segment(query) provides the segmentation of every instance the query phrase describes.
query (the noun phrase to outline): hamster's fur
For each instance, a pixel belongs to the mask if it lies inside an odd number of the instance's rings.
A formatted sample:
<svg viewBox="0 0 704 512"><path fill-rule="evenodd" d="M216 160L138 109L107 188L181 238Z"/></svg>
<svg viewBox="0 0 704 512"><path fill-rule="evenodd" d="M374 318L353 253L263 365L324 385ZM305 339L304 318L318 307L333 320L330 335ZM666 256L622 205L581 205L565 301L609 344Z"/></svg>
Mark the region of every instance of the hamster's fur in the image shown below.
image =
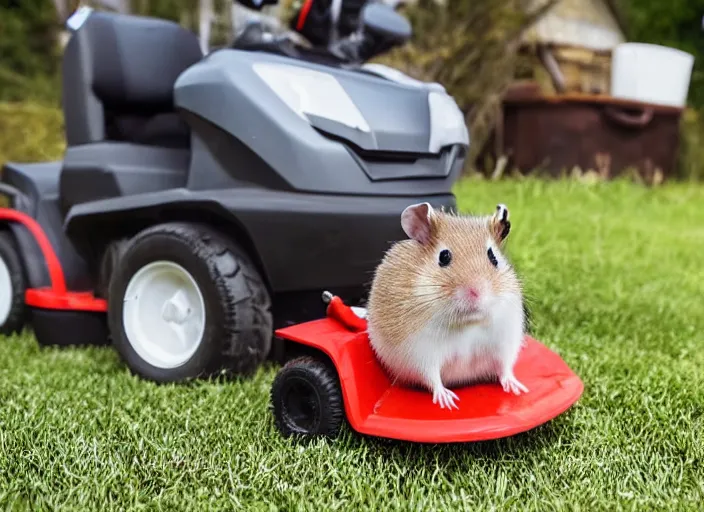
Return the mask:
<svg viewBox="0 0 704 512"><path fill-rule="evenodd" d="M462 216L434 210L428 202L407 207L401 215L402 227L410 239L397 242L385 255L375 273L367 306L370 343L381 363L396 381L421 386L432 392L433 402L444 408L457 408L458 397L450 388L481 380L498 379L505 391L517 394L529 391L514 375L513 369L523 342L524 318L521 283L501 250L510 230L508 208L499 204L493 216Z"/></svg>

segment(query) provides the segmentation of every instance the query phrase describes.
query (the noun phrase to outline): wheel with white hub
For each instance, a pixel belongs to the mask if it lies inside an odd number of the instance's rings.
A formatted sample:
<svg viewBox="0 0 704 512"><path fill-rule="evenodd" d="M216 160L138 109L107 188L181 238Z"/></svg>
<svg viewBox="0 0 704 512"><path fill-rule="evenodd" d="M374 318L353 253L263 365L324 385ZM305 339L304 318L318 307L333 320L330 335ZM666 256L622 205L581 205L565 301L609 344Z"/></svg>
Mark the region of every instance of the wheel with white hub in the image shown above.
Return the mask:
<svg viewBox="0 0 704 512"><path fill-rule="evenodd" d="M204 226L186 223L169 223L148 228L137 235L126 246L112 274L108 292L108 321L114 345L132 371L145 378L160 382L175 382L208 375L224 370L240 374L252 373L266 357L270 349L273 331L269 294L256 268L242 250L232 241Z"/></svg>
<svg viewBox="0 0 704 512"><path fill-rule="evenodd" d="M13 235L8 231L2 230L0 234L0 334L7 335L20 332L26 324L26 309L24 296L26 288L26 280L24 268Z"/></svg>

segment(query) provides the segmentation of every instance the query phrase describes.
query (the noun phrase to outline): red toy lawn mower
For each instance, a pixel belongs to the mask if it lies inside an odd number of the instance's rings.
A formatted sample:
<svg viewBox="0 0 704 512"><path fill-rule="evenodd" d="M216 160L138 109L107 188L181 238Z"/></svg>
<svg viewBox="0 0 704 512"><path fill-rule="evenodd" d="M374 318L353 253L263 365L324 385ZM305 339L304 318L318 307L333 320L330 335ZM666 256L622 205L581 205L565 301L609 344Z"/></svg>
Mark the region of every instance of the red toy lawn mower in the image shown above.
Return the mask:
<svg viewBox="0 0 704 512"><path fill-rule="evenodd" d="M506 437L530 430L562 414L580 398L584 387L580 379L557 354L529 336L515 368L516 377L532 391L518 396L504 392L499 384L490 383L473 385L454 390L464 406L457 410L442 409L433 403L431 393L394 385L378 362L368 340L363 309L347 307L339 298L326 293L323 298L328 304L326 318L303 323L277 330L278 336L301 346L305 355L293 359L280 369L272 385L271 400L276 426L283 435L323 436L334 437L338 435L345 419L356 432L377 437L417 442L437 443L481 441Z"/></svg>

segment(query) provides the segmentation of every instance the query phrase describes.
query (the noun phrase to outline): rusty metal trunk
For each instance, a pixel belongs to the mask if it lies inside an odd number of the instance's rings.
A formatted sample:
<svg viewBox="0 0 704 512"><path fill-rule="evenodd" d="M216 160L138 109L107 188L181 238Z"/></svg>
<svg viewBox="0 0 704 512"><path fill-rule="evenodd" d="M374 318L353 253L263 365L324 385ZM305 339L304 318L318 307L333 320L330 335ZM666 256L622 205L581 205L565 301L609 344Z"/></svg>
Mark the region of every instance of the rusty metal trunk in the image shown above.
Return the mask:
<svg viewBox="0 0 704 512"><path fill-rule="evenodd" d="M503 133L497 133L497 149L509 158L509 165L523 172L540 169L555 176L578 167L583 171L594 170L606 178L616 177L629 168L635 168L644 178L660 172L664 178L674 176L679 146L679 124L683 109L621 100L606 96L585 95L543 96L536 94L509 94L504 102Z"/></svg>

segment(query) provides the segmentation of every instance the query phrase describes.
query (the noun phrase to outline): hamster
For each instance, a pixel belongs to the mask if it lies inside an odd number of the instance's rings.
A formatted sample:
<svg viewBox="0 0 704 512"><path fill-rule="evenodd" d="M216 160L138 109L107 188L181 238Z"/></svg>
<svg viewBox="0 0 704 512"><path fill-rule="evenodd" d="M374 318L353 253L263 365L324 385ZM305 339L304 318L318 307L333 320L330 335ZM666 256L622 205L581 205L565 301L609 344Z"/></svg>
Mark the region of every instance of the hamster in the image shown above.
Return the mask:
<svg viewBox="0 0 704 512"><path fill-rule="evenodd" d="M450 388L485 380L498 380L505 391L516 394L527 393L528 389L515 377L513 369L523 343L524 333L524 313L521 283L502 250L511 227L508 208L500 203L492 216L464 216L436 210L427 202L408 206L401 214L401 226L409 238L395 243L386 253L375 271L367 304L368 333L371 345L380 362L397 382L420 386L431 392L433 402L442 408L459 409L459 398Z"/></svg>

